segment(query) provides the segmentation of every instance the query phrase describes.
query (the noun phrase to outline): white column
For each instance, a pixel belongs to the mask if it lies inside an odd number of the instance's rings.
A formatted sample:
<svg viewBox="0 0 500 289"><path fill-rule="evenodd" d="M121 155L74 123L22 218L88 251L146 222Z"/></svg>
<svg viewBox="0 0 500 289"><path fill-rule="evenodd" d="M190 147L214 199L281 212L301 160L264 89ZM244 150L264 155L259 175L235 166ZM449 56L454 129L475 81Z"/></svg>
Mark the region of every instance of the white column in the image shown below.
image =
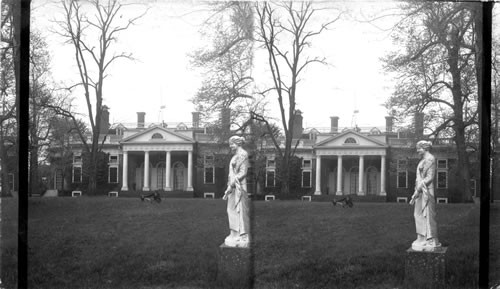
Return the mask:
<svg viewBox="0 0 500 289"><path fill-rule="evenodd" d="M386 189L385 191L386 185L386 157L387 156L383 155L381 157L381 182L380 195L385 196L386 194Z"/></svg>
<svg viewBox="0 0 500 289"><path fill-rule="evenodd" d="M193 168L192 161L192 156L193 152L192 151L188 151L188 175L187 186L186 190L189 191L193 191L192 182L192 172Z"/></svg>
<svg viewBox="0 0 500 289"><path fill-rule="evenodd" d="M171 184L170 185L171 159L171 153L172 152L168 151L166 153L166 173L165 186L164 190L167 191L172 191Z"/></svg>
<svg viewBox="0 0 500 289"><path fill-rule="evenodd" d="M123 162L122 181L122 186L121 190L124 191L128 191L128 153L129 152L125 151L123 153Z"/></svg>
<svg viewBox="0 0 500 289"><path fill-rule="evenodd" d="M144 160L144 176L143 191L148 191L150 190L149 185L149 151L145 151Z"/></svg>
<svg viewBox="0 0 500 289"><path fill-rule="evenodd" d="M321 156L317 155L316 158L316 179L315 190L314 195L321 195Z"/></svg>
<svg viewBox="0 0 500 289"><path fill-rule="evenodd" d="M342 189L342 155L340 155L338 156L337 169L337 190L336 195L341 195L343 194Z"/></svg>
<svg viewBox="0 0 500 289"><path fill-rule="evenodd" d="M364 169L364 156L360 155L359 158L359 183L358 194L360 195L364 195L363 189Z"/></svg>

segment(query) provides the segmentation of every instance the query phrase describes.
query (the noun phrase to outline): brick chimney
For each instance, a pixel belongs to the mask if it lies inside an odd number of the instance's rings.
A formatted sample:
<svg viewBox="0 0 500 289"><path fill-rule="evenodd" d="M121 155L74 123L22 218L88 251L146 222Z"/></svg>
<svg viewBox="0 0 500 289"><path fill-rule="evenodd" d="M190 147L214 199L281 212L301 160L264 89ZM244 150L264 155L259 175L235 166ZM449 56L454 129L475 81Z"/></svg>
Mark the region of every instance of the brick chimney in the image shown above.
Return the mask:
<svg viewBox="0 0 500 289"><path fill-rule="evenodd" d="M329 118L331 118L331 128L330 132L333 133L339 132L338 131L338 125L339 117L337 116L333 116Z"/></svg>
<svg viewBox="0 0 500 289"><path fill-rule="evenodd" d="M420 140L421 139L423 138L424 124L424 113L420 112L416 112L418 113L415 113L415 120L414 118L415 124L415 137Z"/></svg>
<svg viewBox="0 0 500 289"><path fill-rule="evenodd" d="M302 136L303 128L303 121L302 112L299 110L295 110L293 122L294 122L294 125L292 134L292 138L299 138Z"/></svg>
<svg viewBox="0 0 500 289"><path fill-rule="evenodd" d="M137 128L144 128L145 124L145 114L147 113L143 112L137 112Z"/></svg>
<svg viewBox="0 0 500 289"><path fill-rule="evenodd" d="M200 114L200 112L192 112L192 127L195 128L199 128Z"/></svg>
<svg viewBox="0 0 500 289"><path fill-rule="evenodd" d="M109 130L110 125L109 120L109 107L108 107L105 105L102 106L102 107L100 123L100 133L103 134L107 134Z"/></svg>
<svg viewBox="0 0 500 289"><path fill-rule="evenodd" d="M393 121L394 117L392 116L387 116L385 117L386 121L386 132L392 132L393 130Z"/></svg>

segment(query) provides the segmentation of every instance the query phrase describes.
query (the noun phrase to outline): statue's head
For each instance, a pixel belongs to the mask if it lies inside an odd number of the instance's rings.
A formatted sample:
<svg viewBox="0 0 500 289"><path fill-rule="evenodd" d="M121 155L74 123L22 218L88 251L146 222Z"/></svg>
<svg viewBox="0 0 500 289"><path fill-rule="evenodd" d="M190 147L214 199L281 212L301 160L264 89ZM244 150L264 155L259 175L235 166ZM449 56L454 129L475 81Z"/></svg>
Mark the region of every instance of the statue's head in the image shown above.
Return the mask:
<svg viewBox="0 0 500 289"><path fill-rule="evenodd" d="M244 137L235 135L235 136L230 137L229 142L229 146L230 144L231 149L235 150L237 147L241 147L245 142L245 138Z"/></svg>
<svg viewBox="0 0 500 289"><path fill-rule="evenodd" d="M419 155L423 155L425 152L430 150L432 146L432 143L429 141L422 140L418 142L417 141L416 148Z"/></svg>

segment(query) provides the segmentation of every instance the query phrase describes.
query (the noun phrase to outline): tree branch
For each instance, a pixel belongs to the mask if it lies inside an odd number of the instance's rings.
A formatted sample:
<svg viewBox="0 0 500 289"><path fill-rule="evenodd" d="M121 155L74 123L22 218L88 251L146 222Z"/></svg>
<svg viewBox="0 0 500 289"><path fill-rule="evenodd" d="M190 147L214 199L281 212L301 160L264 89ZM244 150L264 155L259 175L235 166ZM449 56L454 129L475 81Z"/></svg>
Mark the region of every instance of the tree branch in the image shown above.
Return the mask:
<svg viewBox="0 0 500 289"><path fill-rule="evenodd" d="M59 106L49 105L47 105L47 107L53 110L56 114L61 116L70 118L75 126L75 128L78 128L78 122L74 115L71 111L65 109ZM85 137L80 129L76 129L77 132L85 148L86 148L87 152L91 152L87 142L87 138Z"/></svg>
<svg viewBox="0 0 500 289"><path fill-rule="evenodd" d="M251 111L251 118L254 120L264 123L267 129L272 141L278 152L279 156L283 157L283 154L281 149L272 130L272 128L266 118L259 114L253 111Z"/></svg>

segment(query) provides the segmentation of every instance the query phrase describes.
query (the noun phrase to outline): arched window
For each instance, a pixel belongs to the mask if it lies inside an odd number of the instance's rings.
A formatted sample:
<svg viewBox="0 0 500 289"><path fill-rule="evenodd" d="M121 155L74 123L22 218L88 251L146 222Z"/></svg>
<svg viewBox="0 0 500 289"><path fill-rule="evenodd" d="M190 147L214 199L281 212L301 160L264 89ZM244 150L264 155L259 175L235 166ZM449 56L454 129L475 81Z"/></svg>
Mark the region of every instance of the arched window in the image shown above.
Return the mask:
<svg viewBox="0 0 500 289"><path fill-rule="evenodd" d="M177 130L187 130L187 128L188 128L186 124L182 123L180 123L179 125L178 123Z"/></svg>
<svg viewBox="0 0 500 289"><path fill-rule="evenodd" d="M165 181L166 174L165 176L165 162L159 162L157 165L156 171L157 175L157 181L156 188L162 190L165 186L166 182Z"/></svg>
<svg viewBox="0 0 500 289"><path fill-rule="evenodd" d="M347 144L355 144L357 143L355 139L351 137L350 137L346 139L344 143Z"/></svg>
<svg viewBox="0 0 500 289"><path fill-rule="evenodd" d="M310 130L309 135L309 139L314 140L318 139L317 138L318 133L319 135L319 131L316 129L314 128Z"/></svg>
<svg viewBox="0 0 500 289"><path fill-rule="evenodd" d="M163 139L163 136L159 133L155 133L152 135L152 139Z"/></svg>
<svg viewBox="0 0 500 289"><path fill-rule="evenodd" d="M366 174L366 184L367 194L372 195L376 195L378 191L378 188L380 188L380 183L378 175L378 172L376 168L372 166L367 169Z"/></svg>
<svg viewBox="0 0 500 289"><path fill-rule="evenodd" d="M116 135L124 135L124 133L126 130L126 129L122 124L118 124L120 125L117 125L115 129Z"/></svg>

